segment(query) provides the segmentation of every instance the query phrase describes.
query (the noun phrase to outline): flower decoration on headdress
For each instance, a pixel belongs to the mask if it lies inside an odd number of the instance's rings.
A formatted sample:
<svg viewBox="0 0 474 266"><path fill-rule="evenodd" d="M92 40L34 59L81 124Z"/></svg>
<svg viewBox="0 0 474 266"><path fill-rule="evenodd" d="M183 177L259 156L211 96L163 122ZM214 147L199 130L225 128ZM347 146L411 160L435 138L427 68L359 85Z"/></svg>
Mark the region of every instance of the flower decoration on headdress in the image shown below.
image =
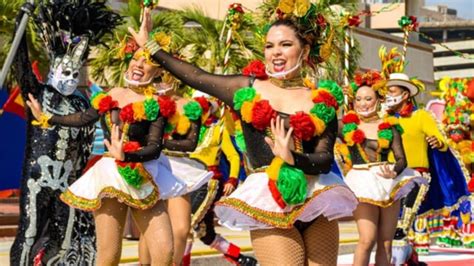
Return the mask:
<svg viewBox="0 0 474 266"><path fill-rule="evenodd" d="M360 16L358 15L351 15L353 16L349 16L347 20L349 28L350 27L358 27L361 23L362 22Z"/></svg>
<svg viewBox="0 0 474 266"><path fill-rule="evenodd" d="M382 67L381 75L383 79L388 79L391 73L402 73L404 72L405 64L402 59L402 54L398 51L397 47L392 48L388 54L385 46L381 46L379 49L379 57L381 61Z"/></svg>
<svg viewBox="0 0 474 266"><path fill-rule="evenodd" d="M386 93L386 87L385 89L386 80L381 76L380 72L379 72L375 70L370 70L365 73L356 73L354 79L354 80L351 85L354 95L358 89L359 88L363 86L368 86L370 87L381 96L384 96Z"/></svg>
<svg viewBox="0 0 474 266"><path fill-rule="evenodd" d="M143 7L147 7L153 9L158 5L158 0L144 0L142 4L140 5Z"/></svg>
<svg viewBox="0 0 474 266"><path fill-rule="evenodd" d="M242 5L239 3L234 3L229 6L227 13L227 17L226 23L229 23L232 29L235 30L239 29L243 18L244 12Z"/></svg>
<svg viewBox="0 0 474 266"><path fill-rule="evenodd" d="M417 22L417 18L414 16L402 16L400 20L398 22L399 26L404 30L409 31L417 31L417 30L419 23Z"/></svg>
<svg viewBox="0 0 474 266"><path fill-rule="evenodd" d="M311 4L309 0L280 0L279 5L278 3L278 8L282 13L295 15L297 17L304 17L310 8Z"/></svg>
<svg viewBox="0 0 474 266"><path fill-rule="evenodd" d="M123 60L127 62L128 62L132 59L134 54L139 48L139 46L133 38L129 37L125 37L120 43L120 47L118 53L118 57Z"/></svg>
<svg viewBox="0 0 474 266"><path fill-rule="evenodd" d="M156 30L150 33L150 37L157 42L157 43L164 51L169 52L172 38L171 37L171 36L162 31Z"/></svg>

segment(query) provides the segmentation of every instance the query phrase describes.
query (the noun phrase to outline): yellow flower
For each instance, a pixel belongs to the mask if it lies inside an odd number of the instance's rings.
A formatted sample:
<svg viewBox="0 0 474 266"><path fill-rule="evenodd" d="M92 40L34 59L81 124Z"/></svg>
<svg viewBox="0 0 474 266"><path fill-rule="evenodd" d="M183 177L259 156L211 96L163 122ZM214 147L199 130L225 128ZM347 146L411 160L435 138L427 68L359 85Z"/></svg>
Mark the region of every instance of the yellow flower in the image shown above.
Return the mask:
<svg viewBox="0 0 474 266"><path fill-rule="evenodd" d="M390 143L387 139L380 139L379 137L378 141L379 149L385 149L389 147Z"/></svg>
<svg viewBox="0 0 474 266"><path fill-rule="evenodd" d="M278 178L280 169L284 162L280 157L275 157L272 161L270 165L266 170L266 172L270 180L272 180L276 181Z"/></svg>
<svg viewBox="0 0 474 266"><path fill-rule="evenodd" d="M176 132L181 135L185 135L188 131L191 125L190 121L185 115L180 115L179 118L179 120L176 128Z"/></svg>
<svg viewBox="0 0 474 266"><path fill-rule="evenodd" d="M393 126L394 125L400 124L399 123L399 122L397 118L393 116L387 116L386 118L385 116L384 122L386 122Z"/></svg>
<svg viewBox="0 0 474 266"><path fill-rule="evenodd" d="M252 112L255 102L253 101L251 102L247 101L243 103L241 109L242 120L246 122L247 123L251 123L252 119Z"/></svg>
<svg viewBox="0 0 474 266"><path fill-rule="evenodd" d="M311 79L305 78L303 81L304 86L311 89L311 90L315 90L316 88L316 87L315 83L310 80Z"/></svg>
<svg viewBox="0 0 474 266"><path fill-rule="evenodd" d="M146 118L145 110L144 106L142 102L136 102L132 104L132 108L134 112L134 114L133 115L135 120L140 121L145 120Z"/></svg>
<svg viewBox="0 0 474 266"><path fill-rule="evenodd" d="M278 9L282 11L284 13L288 14L292 13L295 7L295 0L280 0L279 4L278 5Z"/></svg>
<svg viewBox="0 0 474 266"><path fill-rule="evenodd" d="M178 123L180 118L180 114L177 112L176 111L172 117L168 119L168 123L172 124L175 128Z"/></svg>
<svg viewBox="0 0 474 266"><path fill-rule="evenodd" d="M296 0L294 10L293 12L295 16L299 17L303 17L306 14L310 7L310 1L308 0Z"/></svg>
<svg viewBox="0 0 474 266"><path fill-rule="evenodd" d="M450 83L451 79L450 77L444 77L440 80L439 84L439 88L441 91L446 92L448 88L448 84Z"/></svg>
<svg viewBox="0 0 474 266"><path fill-rule="evenodd" d="M353 135L355 131L351 131L353 132L350 132L344 135L344 140L348 146L352 146L354 145L354 141L352 139Z"/></svg>
<svg viewBox="0 0 474 266"><path fill-rule="evenodd" d="M170 36L163 32L159 32L154 34L154 39L160 46L163 50L168 51L171 43L171 36Z"/></svg>
<svg viewBox="0 0 474 266"><path fill-rule="evenodd" d="M315 129L314 136L318 136L322 134L324 132L326 125L321 119L316 116L315 116L311 114L310 117L312 120L315 126Z"/></svg>

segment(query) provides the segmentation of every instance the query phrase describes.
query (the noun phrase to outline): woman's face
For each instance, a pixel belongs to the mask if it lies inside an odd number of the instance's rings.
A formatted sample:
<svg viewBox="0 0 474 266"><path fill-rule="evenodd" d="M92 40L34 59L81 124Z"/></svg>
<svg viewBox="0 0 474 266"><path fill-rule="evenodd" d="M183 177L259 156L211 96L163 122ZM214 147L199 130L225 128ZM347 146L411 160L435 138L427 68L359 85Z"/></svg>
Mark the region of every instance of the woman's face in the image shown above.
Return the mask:
<svg viewBox="0 0 474 266"><path fill-rule="evenodd" d="M355 98L354 108L357 113L365 117L368 117L376 113L377 109L377 103L378 99L376 94L373 89L367 86L363 86L358 89Z"/></svg>
<svg viewBox="0 0 474 266"><path fill-rule="evenodd" d="M160 74L161 74L162 70L158 65L155 65L150 62L151 58L147 58L146 52L145 54L142 49L138 49L134 54L129 64L127 72L127 78L134 81L141 82L148 82L152 80Z"/></svg>
<svg viewBox="0 0 474 266"><path fill-rule="evenodd" d="M304 50L302 44L298 39L294 30L286 25L281 25L271 27L266 37L266 42L264 52L267 69L272 73L276 73L286 71L296 66L303 57L308 55L303 55ZM287 75L286 78L292 78L299 74L299 68Z"/></svg>

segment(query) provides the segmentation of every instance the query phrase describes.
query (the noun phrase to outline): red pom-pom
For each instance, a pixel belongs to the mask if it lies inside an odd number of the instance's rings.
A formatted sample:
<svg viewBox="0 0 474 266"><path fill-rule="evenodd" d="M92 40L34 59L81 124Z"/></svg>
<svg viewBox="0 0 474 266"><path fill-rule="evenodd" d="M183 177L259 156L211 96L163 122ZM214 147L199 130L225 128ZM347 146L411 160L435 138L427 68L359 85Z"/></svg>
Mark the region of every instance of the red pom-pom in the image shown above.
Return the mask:
<svg viewBox="0 0 474 266"><path fill-rule="evenodd" d="M382 122L384 123L379 124L378 128L379 130L383 130L391 128L391 127L390 123L386 122Z"/></svg>
<svg viewBox="0 0 474 266"><path fill-rule="evenodd" d="M354 133L352 137L353 142L357 144L361 144L365 139L365 135L363 131L359 129L357 129Z"/></svg>
<svg viewBox="0 0 474 266"><path fill-rule="evenodd" d="M140 143L135 141L128 141L130 142L126 142L123 146L123 151L126 152L133 152L139 150L141 147Z"/></svg>
<svg viewBox="0 0 474 266"><path fill-rule="evenodd" d="M280 208L284 209L286 206L286 204L281 195L277 187L276 182L270 179L269 178L268 183L269 189L273 198Z"/></svg>
<svg viewBox="0 0 474 266"><path fill-rule="evenodd" d="M270 124L271 119L276 117L276 113L272 108L267 100L260 100L254 104L254 106L252 110L252 124L255 128L259 130L263 130L269 126Z"/></svg>
<svg viewBox="0 0 474 266"><path fill-rule="evenodd" d="M345 124L353 123L358 124L360 123L360 121L357 115L353 113L349 113L347 114L343 117L342 122Z"/></svg>
<svg viewBox="0 0 474 266"><path fill-rule="evenodd" d="M314 135L315 130L315 126L310 116L307 114L303 112L298 112L294 115L290 115L290 126L294 128L293 134L298 138L303 140L306 141L310 140Z"/></svg>
<svg viewBox="0 0 474 266"><path fill-rule="evenodd" d="M468 184L468 191L472 193L474 193L474 173L473 175L472 173L471 178Z"/></svg>
<svg viewBox="0 0 474 266"><path fill-rule="evenodd" d="M316 18L316 22L318 26L321 30L324 30L326 27L327 23L323 15L319 14L318 14Z"/></svg>
<svg viewBox="0 0 474 266"><path fill-rule="evenodd" d="M159 98L158 96L158 101L160 108L160 112L163 117L168 118L172 117L175 114L176 110L176 103L170 97L166 96L160 96Z"/></svg>
<svg viewBox="0 0 474 266"><path fill-rule="evenodd" d="M139 49L139 46L135 40L136 39L131 38L127 41L124 52L127 54L132 54Z"/></svg>
<svg viewBox="0 0 474 266"><path fill-rule="evenodd" d="M120 118L124 123L128 123L130 124L134 122L134 113L132 105L133 104L129 104L127 105L121 109L120 114Z"/></svg>
<svg viewBox="0 0 474 266"><path fill-rule="evenodd" d="M210 104L206 97L202 96L198 97L195 97L194 100L196 100L200 105L203 110L203 114L204 114L208 112L210 107Z"/></svg>
<svg viewBox="0 0 474 266"><path fill-rule="evenodd" d="M247 66L243 68L242 73L245 76L254 76L259 79L267 79L268 77L266 73L265 72L265 65L259 60L252 60Z"/></svg>
<svg viewBox="0 0 474 266"><path fill-rule="evenodd" d="M332 94L326 91L318 91L318 96L313 99L313 102L316 103L323 103L329 106L331 106L335 108L336 109L338 109L338 104L336 100Z"/></svg>
<svg viewBox="0 0 474 266"><path fill-rule="evenodd" d="M116 160L117 167L118 166L124 168L122 167L126 167L128 166L132 169L135 169L138 164L137 162L128 162L120 161Z"/></svg>
<svg viewBox="0 0 474 266"><path fill-rule="evenodd" d="M99 114L102 114L114 108L118 107L118 102L112 99L112 97L108 95L109 96L105 96L99 103L98 110Z"/></svg>
<svg viewBox="0 0 474 266"><path fill-rule="evenodd" d="M361 20L359 16L357 15L353 16L350 16L348 20L348 22L349 26L354 27L356 27L360 25L362 21Z"/></svg>

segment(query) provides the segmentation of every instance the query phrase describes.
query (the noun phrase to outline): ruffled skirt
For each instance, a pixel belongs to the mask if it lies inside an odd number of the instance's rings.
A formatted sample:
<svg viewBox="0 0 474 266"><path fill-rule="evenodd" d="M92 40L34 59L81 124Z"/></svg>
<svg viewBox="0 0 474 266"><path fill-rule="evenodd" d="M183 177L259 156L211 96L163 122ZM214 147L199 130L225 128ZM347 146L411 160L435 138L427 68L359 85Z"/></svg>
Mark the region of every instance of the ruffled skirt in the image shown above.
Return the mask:
<svg viewBox="0 0 474 266"><path fill-rule="evenodd" d="M162 200L183 195L189 192L187 183L174 176L169 167L169 162L166 156L160 156L159 159L148 161L143 163L143 169L139 169L145 178L139 189L129 185L119 173L114 158L107 157L103 157L94 164L84 175L71 185L68 188L65 192L61 194L61 200L72 207L88 211L93 211L99 209L101 205L101 199L105 197L111 198L115 198L133 208L142 209L147 209L153 206L158 200Z"/></svg>
<svg viewBox="0 0 474 266"><path fill-rule="evenodd" d="M299 205L289 205L282 209L275 201L268 186L268 176L265 172L250 174L244 183L240 186L228 197L216 203L215 212L219 219L220 223L231 229L240 230L248 230L278 228L292 228L295 221L309 222L322 215L331 220L347 216L351 216L357 205L357 200L354 194L343 182L339 177L332 173L327 174L323 174L308 180L307 197L304 203Z"/></svg>
<svg viewBox="0 0 474 266"><path fill-rule="evenodd" d="M382 207L387 207L392 205L396 201L407 195L412 189L416 183L421 184L427 184L428 181L418 172L407 167L399 176L394 179L387 179L379 176L381 165L372 166L358 165L354 165L352 169L346 174L345 181L355 194L359 202L367 203Z"/></svg>
<svg viewBox="0 0 474 266"><path fill-rule="evenodd" d="M186 157L182 157L167 155L162 155L164 164L164 167L168 169L177 180L182 183L186 185L186 192L178 196L180 196L189 193L198 189L208 182L213 175L213 171L208 171L206 166L202 163L196 160Z"/></svg>

